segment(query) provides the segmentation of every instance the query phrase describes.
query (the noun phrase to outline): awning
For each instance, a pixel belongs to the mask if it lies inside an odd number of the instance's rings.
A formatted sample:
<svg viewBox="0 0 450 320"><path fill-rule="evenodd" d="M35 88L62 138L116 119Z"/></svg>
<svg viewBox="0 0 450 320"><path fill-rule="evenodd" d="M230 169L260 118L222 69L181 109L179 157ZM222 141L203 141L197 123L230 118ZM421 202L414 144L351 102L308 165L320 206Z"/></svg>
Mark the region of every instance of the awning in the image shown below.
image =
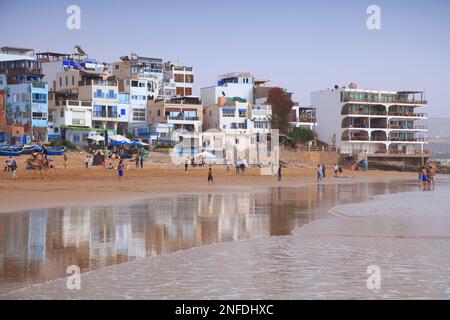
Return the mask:
<svg viewBox="0 0 450 320"><path fill-rule="evenodd" d="M121 135L117 134L118 135L111 135L109 136L109 140L113 141L117 141L121 142L125 141L126 142L131 142L131 140Z"/></svg>
<svg viewBox="0 0 450 320"><path fill-rule="evenodd" d="M97 141L104 141L104 137L99 135L95 135L97 136L90 136L86 138L92 140L99 142Z"/></svg>

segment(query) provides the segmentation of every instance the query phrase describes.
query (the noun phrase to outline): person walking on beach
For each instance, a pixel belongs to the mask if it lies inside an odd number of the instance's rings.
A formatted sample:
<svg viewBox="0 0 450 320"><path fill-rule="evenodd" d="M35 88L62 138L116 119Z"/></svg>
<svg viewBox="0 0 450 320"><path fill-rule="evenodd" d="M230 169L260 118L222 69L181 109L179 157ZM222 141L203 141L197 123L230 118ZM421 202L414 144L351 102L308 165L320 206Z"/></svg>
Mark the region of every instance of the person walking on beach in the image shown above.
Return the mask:
<svg viewBox="0 0 450 320"><path fill-rule="evenodd" d="M67 169L68 167L68 159L66 154L65 153L63 158L64 160L64 168Z"/></svg>
<svg viewBox="0 0 450 320"><path fill-rule="evenodd" d="M87 170L89 167L90 157L88 154L85 159L85 166Z"/></svg>
<svg viewBox="0 0 450 320"><path fill-rule="evenodd" d="M143 168L144 160L142 154L140 157L140 166L142 170Z"/></svg>
<svg viewBox="0 0 450 320"><path fill-rule="evenodd" d="M278 181L281 181L282 177L282 168L281 164L279 164L278 169Z"/></svg>
<svg viewBox="0 0 450 320"><path fill-rule="evenodd" d="M226 171L225 175L231 175L230 167L230 163L227 159L226 164Z"/></svg>
<svg viewBox="0 0 450 320"><path fill-rule="evenodd" d="M212 168L210 167L208 171L208 184L209 186L210 182L213 184L214 184L214 180L212 172Z"/></svg>
<svg viewBox="0 0 450 320"><path fill-rule="evenodd" d="M334 176L337 177L338 175L339 170L339 166L336 164L333 165Z"/></svg>
<svg viewBox="0 0 450 320"><path fill-rule="evenodd" d="M324 163L322 166L322 170L323 178L327 177L326 176L326 167Z"/></svg>
<svg viewBox="0 0 450 320"><path fill-rule="evenodd" d="M11 170L12 174L10 180L14 180L17 179L16 171L17 169L17 164L15 159L12 159Z"/></svg>
<svg viewBox="0 0 450 320"><path fill-rule="evenodd" d="M124 160L120 160L117 168L118 170L119 178L119 180L120 182L124 174L123 161Z"/></svg>
<svg viewBox="0 0 450 320"><path fill-rule="evenodd" d="M11 171L13 160L11 155L7 161L7 172L10 172Z"/></svg>
<svg viewBox="0 0 450 320"><path fill-rule="evenodd" d="M323 172L321 167L319 163L317 166L317 181L319 184L322 180L322 178Z"/></svg>
<svg viewBox="0 0 450 320"><path fill-rule="evenodd" d="M435 190L435 169L431 166L430 165L428 172L429 188L433 190Z"/></svg>
<svg viewBox="0 0 450 320"><path fill-rule="evenodd" d="M135 164L137 169L138 167L139 169L139 155L136 155Z"/></svg>
<svg viewBox="0 0 450 320"><path fill-rule="evenodd" d="M420 171L420 176L422 184L422 187L423 191L427 190L428 186L428 176L427 171L425 167L424 165Z"/></svg>
<svg viewBox="0 0 450 320"><path fill-rule="evenodd" d="M188 174L188 170L189 162L190 162L188 157L186 157L184 163L185 170L185 174Z"/></svg>

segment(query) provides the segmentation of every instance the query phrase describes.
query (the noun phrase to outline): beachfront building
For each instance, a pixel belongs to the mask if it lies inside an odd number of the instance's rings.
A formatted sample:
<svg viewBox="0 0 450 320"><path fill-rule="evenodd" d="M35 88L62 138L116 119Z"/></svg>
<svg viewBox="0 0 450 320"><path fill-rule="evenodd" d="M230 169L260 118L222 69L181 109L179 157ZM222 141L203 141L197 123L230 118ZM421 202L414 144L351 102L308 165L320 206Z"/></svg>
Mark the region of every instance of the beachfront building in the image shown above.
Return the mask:
<svg viewBox="0 0 450 320"><path fill-rule="evenodd" d="M429 154L425 149L427 128L419 123L422 119L427 119L427 114L422 111L428 105L423 91L386 91L358 89L355 84L351 84L349 88L338 88L319 91L311 93L311 101L316 110L322 124L318 128L318 134L320 139L339 148L341 155L353 157L381 160L385 159L398 160L410 163L420 163L419 159L428 158Z"/></svg>
<svg viewBox="0 0 450 320"><path fill-rule="evenodd" d="M177 97L192 96L194 83L193 67L189 66L185 66L173 63L169 61L169 62L164 63L164 74L163 93L164 97L168 98L173 97Z"/></svg>
<svg viewBox="0 0 450 320"><path fill-rule="evenodd" d="M47 142L48 99L48 85L43 80L44 76L42 72L41 63L34 58L34 50L26 48L4 47L0 49L0 75L4 75L0 89L4 89L6 93L6 115L8 124L24 125L25 133L30 135L33 140Z"/></svg>
<svg viewBox="0 0 450 320"><path fill-rule="evenodd" d="M220 97L224 97L235 98L236 101L242 102L253 103L253 77L250 73L242 72L232 72L234 73L229 73L219 76L218 79L217 85L208 87L201 88L201 98L204 105L213 105L217 104Z"/></svg>
<svg viewBox="0 0 450 320"><path fill-rule="evenodd" d="M317 122L316 113L316 109L313 107L306 107L300 106L297 102L296 105L292 107L289 124L293 127L304 128L311 130L311 131L316 132Z"/></svg>
<svg viewBox="0 0 450 320"><path fill-rule="evenodd" d="M117 81L134 79L135 81L146 80L145 85L147 92L147 100L152 100L163 94L163 60L159 58L142 57L133 53L129 56L124 56L120 58L121 60L112 64L112 74Z"/></svg>
<svg viewBox="0 0 450 320"><path fill-rule="evenodd" d="M194 148L201 146L201 137L203 118L203 105L198 97L179 97L181 98L162 99L158 99L154 101L150 101L148 105L148 120L150 124L166 124L170 126L170 132L178 131L177 135L183 137L175 143L182 141L187 146L191 146ZM160 135L160 133L154 135Z"/></svg>
<svg viewBox="0 0 450 320"><path fill-rule="evenodd" d="M87 142L87 138L91 130L92 118L92 102L88 101L70 100L56 100L50 109L48 131L48 140L66 140L75 144L82 144Z"/></svg>

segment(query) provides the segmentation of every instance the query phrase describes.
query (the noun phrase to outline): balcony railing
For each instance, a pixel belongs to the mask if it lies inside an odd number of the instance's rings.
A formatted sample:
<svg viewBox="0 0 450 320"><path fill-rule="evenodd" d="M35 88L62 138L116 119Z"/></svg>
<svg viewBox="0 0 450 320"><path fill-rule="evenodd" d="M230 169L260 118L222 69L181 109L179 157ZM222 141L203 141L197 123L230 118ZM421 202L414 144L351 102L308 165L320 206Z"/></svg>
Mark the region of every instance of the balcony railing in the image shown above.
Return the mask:
<svg viewBox="0 0 450 320"><path fill-rule="evenodd" d="M423 118L427 117L427 114L425 113L416 113L398 112L389 112L389 116L406 117L418 117Z"/></svg>
<svg viewBox="0 0 450 320"><path fill-rule="evenodd" d="M340 140L345 141L369 141L369 137L363 136L352 136L350 137L344 137Z"/></svg>
<svg viewBox="0 0 450 320"><path fill-rule="evenodd" d="M183 120L194 121L198 121L199 119L199 117L195 116L169 116L168 115L167 120Z"/></svg>
<svg viewBox="0 0 450 320"><path fill-rule="evenodd" d="M424 138L417 138L419 137L413 138L407 138L393 137L389 137L389 141L400 142L425 142L428 140Z"/></svg>
<svg viewBox="0 0 450 320"><path fill-rule="evenodd" d="M115 112L97 111L99 110L95 111L94 110L93 115L94 117L103 118L117 118L119 113Z"/></svg>
<svg viewBox="0 0 450 320"><path fill-rule="evenodd" d="M427 130L428 128L429 127L422 125L418 126L409 126L395 125L391 125L390 124L389 129L393 129L410 130Z"/></svg>
<svg viewBox="0 0 450 320"><path fill-rule="evenodd" d="M341 115L355 115L374 116L386 116L388 112L372 111L367 112L363 111L355 110L350 110L348 111L343 111L342 110Z"/></svg>
<svg viewBox="0 0 450 320"><path fill-rule="evenodd" d="M418 100L398 99L390 99L386 100L374 98L368 98L358 99L350 97L345 97L341 99L341 102L352 102L359 103L363 102L368 103L373 103L394 104L427 104L427 100Z"/></svg>
<svg viewBox="0 0 450 320"><path fill-rule="evenodd" d="M83 81L79 81L78 84L80 86L94 86L92 85L99 86L117 86L117 81L111 81L96 79L90 79L92 80Z"/></svg>
<svg viewBox="0 0 450 320"><path fill-rule="evenodd" d="M317 119L316 118L306 117L302 117L298 118L293 118L292 117L291 122L300 122L313 123L317 122Z"/></svg>
<svg viewBox="0 0 450 320"><path fill-rule="evenodd" d="M72 125L86 126L85 125L85 119L72 119Z"/></svg>

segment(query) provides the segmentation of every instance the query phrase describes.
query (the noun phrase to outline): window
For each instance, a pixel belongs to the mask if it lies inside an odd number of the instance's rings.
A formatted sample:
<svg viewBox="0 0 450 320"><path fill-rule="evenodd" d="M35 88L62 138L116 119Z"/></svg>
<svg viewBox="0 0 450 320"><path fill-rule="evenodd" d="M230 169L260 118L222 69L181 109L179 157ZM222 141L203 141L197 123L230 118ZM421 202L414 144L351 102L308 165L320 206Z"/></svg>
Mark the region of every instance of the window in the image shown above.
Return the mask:
<svg viewBox="0 0 450 320"><path fill-rule="evenodd" d="M145 121L146 119L145 112L147 111L143 108L135 108L133 109L133 113L132 120L135 121Z"/></svg>
<svg viewBox="0 0 450 320"><path fill-rule="evenodd" d="M66 76L65 79L65 85L68 86L68 76Z"/></svg>
<svg viewBox="0 0 450 320"><path fill-rule="evenodd" d="M161 114L160 110L158 109L157 115L160 116Z"/></svg>
<svg viewBox="0 0 450 320"><path fill-rule="evenodd" d="M59 78L59 84L61 88L62 86L62 77Z"/></svg>
<svg viewBox="0 0 450 320"><path fill-rule="evenodd" d="M121 113L120 111L121 116L125 116L126 114L126 109L121 109Z"/></svg>
<svg viewBox="0 0 450 320"><path fill-rule="evenodd" d="M57 133L55 134L59 133L59 128L58 127L54 127L54 133Z"/></svg>
<svg viewBox="0 0 450 320"><path fill-rule="evenodd" d="M80 136L75 134L72 136L73 142L80 142Z"/></svg>
<svg viewBox="0 0 450 320"><path fill-rule="evenodd" d="M32 119L35 120L47 120L46 113L40 112L33 112L32 115Z"/></svg>
<svg viewBox="0 0 450 320"><path fill-rule="evenodd" d="M133 80L132 82L131 80L131 86L134 87L138 87L138 81Z"/></svg>
<svg viewBox="0 0 450 320"><path fill-rule="evenodd" d="M235 110L233 109L229 110L231 109L223 109L222 114L223 112L223 117L234 117L235 115Z"/></svg>
<svg viewBox="0 0 450 320"><path fill-rule="evenodd" d="M185 95L188 96L192 95L192 88L185 88Z"/></svg>
<svg viewBox="0 0 450 320"><path fill-rule="evenodd" d="M47 103L47 94L41 93L33 93L32 96L32 102L35 103Z"/></svg>
<svg viewBox="0 0 450 320"><path fill-rule="evenodd" d="M246 117L246 111L244 110L239 110L239 117Z"/></svg>
<svg viewBox="0 0 450 320"><path fill-rule="evenodd" d="M145 87L145 82L139 82L139 87Z"/></svg>
<svg viewBox="0 0 450 320"><path fill-rule="evenodd" d="M118 70L119 69L119 65L117 63L115 66L115 70Z"/></svg>
<svg viewBox="0 0 450 320"><path fill-rule="evenodd" d="M76 76L72 75L72 86L76 85L75 84L75 77Z"/></svg>

